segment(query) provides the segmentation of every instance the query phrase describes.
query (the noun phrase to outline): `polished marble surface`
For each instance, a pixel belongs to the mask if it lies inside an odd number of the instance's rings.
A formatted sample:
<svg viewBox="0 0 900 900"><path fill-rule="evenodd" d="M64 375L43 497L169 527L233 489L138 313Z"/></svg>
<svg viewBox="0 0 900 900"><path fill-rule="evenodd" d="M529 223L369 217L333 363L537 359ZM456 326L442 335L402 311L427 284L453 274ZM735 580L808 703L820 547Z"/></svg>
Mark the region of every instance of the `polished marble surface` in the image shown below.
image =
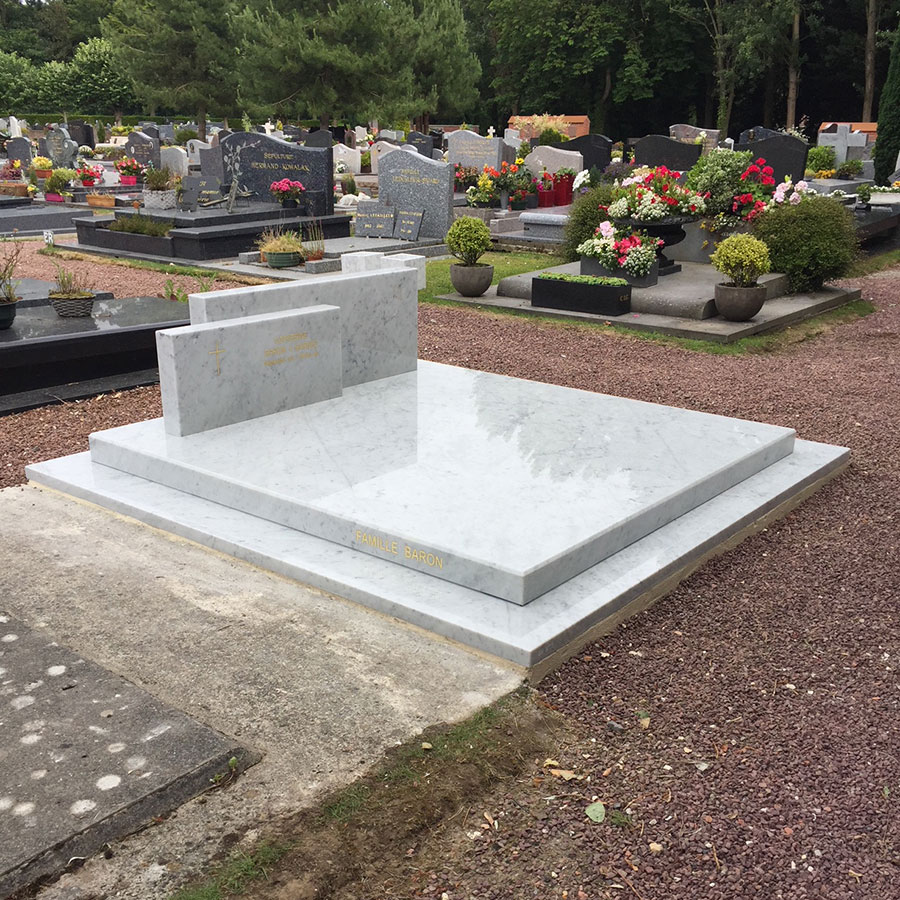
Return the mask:
<svg viewBox="0 0 900 900"><path fill-rule="evenodd" d="M93 461L516 603L530 601L791 453L795 437L792 430L420 361L417 372L344 388L344 397L182 438L166 434L162 419L143 422L91 435Z"/></svg>
<svg viewBox="0 0 900 900"><path fill-rule="evenodd" d="M398 265L394 269L370 272L307 277L297 281L196 294L189 296L191 322L196 324L325 304L340 307L342 325L343 383L344 387L415 370L418 350L418 300L416 271Z"/></svg>
<svg viewBox="0 0 900 900"><path fill-rule="evenodd" d="M590 629L606 621L628 603L652 591L765 516L844 466L850 453L844 448L798 440L793 453L526 605L519 606L274 523L95 463L84 453L29 466L26 473L32 481L79 497L240 559L297 580L524 667L533 667L562 649L582 641Z"/></svg>
<svg viewBox="0 0 900 900"><path fill-rule="evenodd" d="M179 436L195 434L340 396L342 388L342 366L340 309L322 305L299 310L245 317L241 319L187 326L159 331L156 335L165 430L168 435ZM245 464L253 464L252 458L245 458Z"/></svg>

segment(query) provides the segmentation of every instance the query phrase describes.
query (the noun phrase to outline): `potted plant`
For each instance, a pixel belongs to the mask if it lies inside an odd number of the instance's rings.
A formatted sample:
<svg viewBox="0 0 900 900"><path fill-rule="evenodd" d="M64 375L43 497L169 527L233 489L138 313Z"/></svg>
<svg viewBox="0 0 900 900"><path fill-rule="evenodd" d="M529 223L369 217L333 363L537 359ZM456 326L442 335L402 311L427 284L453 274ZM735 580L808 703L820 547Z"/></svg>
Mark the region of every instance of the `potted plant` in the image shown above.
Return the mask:
<svg viewBox="0 0 900 900"><path fill-rule="evenodd" d="M284 208L297 208L302 197L305 191L304 185L300 182L285 178L278 181L271 183L269 191L278 201Z"/></svg>
<svg viewBox="0 0 900 900"><path fill-rule="evenodd" d="M88 193L86 196L86 200L89 206L97 208L115 208L115 196L112 194Z"/></svg>
<svg viewBox="0 0 900 900"><path fill-rule="evenodd" d="M44 179L49 178L52 172L52 162L48 157L38 156L32 160L32 167L35 177L39 179Z"/></svg>
<svg viewBox="0 0 900 900"><path fill-rule="evenodd" d="M113 163L120 177L121 184L125 186L136 186L138 178L144 173L145 167L132 157L125 157Z"/></svg>
<svg viewBox="0 0 900 900"><path fill-rule="evenodd" d="M371 151L366 150L361 153L360 160L361 174L367 174L371 173Z"/></svg>
<svg viewBox="0 0 900 900"><path fill-rule="evenodd" d="M538 202L538 208L544 208L555 206L555 189L552 176L550 173L544 170L540 178L533 180L537 190Z"/></svg>
<svg viewBox="0 0 900 900"><path fill-rule="evenodd" d="M11 196L28 196L28 186L23 179L22 174L21 162L18 160L6 160L0 167L0 194Z"/></svg>
<svg viewBox="0 0 900 900"><path fill-rule="evenodd" d="M747 321L760 312L766 297L766 286L757 284L758 278L771 270L768 247L763 241L749 234L735 234L722 241L711 256L711 262L715 269L727 276L730 281L715 285L715 302L719 314L729 321Z"/></svg>
<svg viewBox="0 0 900 900"><path fill-rule="evenodd" d="M609 316L619 316L630 312L632 287L622 278L545 272L532 279L531 306L559 309Z"/></svg>
<svg viewBox="0 0 900 900"><path fill-rule="evenodd" d="M95 298L94 294L77 274L67 271L57 264L57 286L49 292L49 302L58 315L62 317L86 317L91 315L93 303Z"/></svg>
<svg viewBox="0 0 900 900"><path fill-rule="evenodd" d="M872 207L870 203L872 195L872 190L870 185L866 184L862 184L856 191L856 209L868 210Z"/></svg>
<svg viewBox="0 0 900 900"><path fill-rule="evenodd" d="M456 219L450 227L446 237L446 244L452 255L462 262L450 265L450 276L453 286L460 295L467 297L477 297L482 295L491 284L493 277L493 265L479 264L478 260L492 245L489 227L480 219L466 216Z"/></svg>
<svg viewBox="0 0 900 900"><path fill-rule="evenodd" d="M20 298L17 293L18 281L13 278L22 250L22 243L4 238L0 240L0 284L0 330L5 330L11 327L15 318L17 309L16 304Z"/></svg>
<svg viewBox="0 0 900 900"><path fill-rule="evenodd" d="M275 234L260 245L260 253L264 254L268 265L272 268L282 268L299 266L304 256L304 249L301 236L297 232L289 231L279 234Z"/></svg>
<svg viewBox="0 0 900 900"><path fill-rule="evenodd" d="M466 191L467 205L478 208L489 208L497 199L494 181L487 172L483 172L478 178L476 184L469 187Z"/></svg>
<svg viewBox="0 0 900 900"><path fill-rule="evenodd" d="M510 195L510 208L513 210L523 210L527 208L527 200L530 195L526 189L522 188L518 188Z"/></svg>
<svg viewBox="0 0 900 900"><path fill-rule="evenodd" d="M554 176L554 201L556 206L563 206L571 204L573 197L573 186L575 177L577 173L573 168L563 167L558 170Z"/></svg>
<svg viewBox="0 0 900 900"><path fill-rule="evenodd" d="M659 241L649 237L646 233L629 230L617 230L612 223L606 221L600 223L593 235L577 247L576 251L581 258L579 274L600 277L616 277L635 287L649 287L657 283L659 266L657 255Z"/></svg>
<svg viewBox="0 0 900 900"><path fill-rule="evenodd" d="M852 180L862 175L863 169L862 161L857 158L852 160L847 160L839 165L836 171L836 175L838 179Z"/></svg>
<svg viewBox="0 0 900 900"><path fill-rule="evenodd" d="M65 198L73 196L67 190L76 174L75 170L62 168L53 170L51 175L46 181L44 187L44 197L46 201L53 202L64 202Z"/></svg>
<svg viewBox="0 0 900 900"><path fill-rule="evenodd" d="M102 166L89 166L84 164L76 170L76 177L84 187L91 187L99 181L102 181L104 171Z"/></svg>
<svg viewBox="0 0 900 900"><path fill-rule="evenodd" d="M172 174L168 167L158 169L151 167L144 172L144 187L142 195L143 204L146 209L175 209L177 197L175 188L172 183Z"/></svg>

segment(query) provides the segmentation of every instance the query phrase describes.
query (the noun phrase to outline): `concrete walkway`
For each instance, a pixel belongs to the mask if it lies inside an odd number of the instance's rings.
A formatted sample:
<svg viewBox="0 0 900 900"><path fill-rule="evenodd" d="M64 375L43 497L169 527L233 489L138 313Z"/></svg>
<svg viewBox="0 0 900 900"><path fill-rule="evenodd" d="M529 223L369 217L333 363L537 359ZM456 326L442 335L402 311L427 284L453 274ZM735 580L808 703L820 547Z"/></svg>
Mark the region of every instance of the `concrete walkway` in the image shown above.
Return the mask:
<svg viewBox="0 0 900 900"><path fill-rule="evenodd" d="M167 820L114 846L112 859L97 857L41 893L52 900L85 900L89 897L162 898L244 832L266 826L360 776L391 746L409 739L431 724L461 720L518 686L519 673L400 623L107 512L48 491L17 487L0 491L0 591L5 609L20 621L138 685L153 696L264 757L232 786L188 803Z"/></svg>

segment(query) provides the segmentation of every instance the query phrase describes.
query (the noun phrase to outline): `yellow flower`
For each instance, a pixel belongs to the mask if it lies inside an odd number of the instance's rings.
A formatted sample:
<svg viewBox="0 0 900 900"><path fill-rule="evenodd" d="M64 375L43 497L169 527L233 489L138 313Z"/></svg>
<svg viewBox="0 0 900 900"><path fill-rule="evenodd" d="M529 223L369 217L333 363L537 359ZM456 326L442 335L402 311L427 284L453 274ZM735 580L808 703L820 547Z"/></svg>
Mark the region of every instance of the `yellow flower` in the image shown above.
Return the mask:
<svg viewBox="0 0 900 900"><path fill-rule="evenodd" d="M518 157L516 159L516 165L523 165L524 163L524 158Z"/></svg>

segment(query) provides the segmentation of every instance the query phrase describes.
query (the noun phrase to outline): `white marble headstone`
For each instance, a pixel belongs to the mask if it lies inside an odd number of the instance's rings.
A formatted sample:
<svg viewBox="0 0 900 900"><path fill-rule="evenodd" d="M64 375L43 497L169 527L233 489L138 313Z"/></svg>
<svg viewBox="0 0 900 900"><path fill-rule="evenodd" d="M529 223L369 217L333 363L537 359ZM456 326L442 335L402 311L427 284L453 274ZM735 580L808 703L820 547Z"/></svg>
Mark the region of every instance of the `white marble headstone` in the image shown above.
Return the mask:
<svg viewBox="0 0 900 900"><path fill-rule="evenodd" d="M165 431L170 435L187 436L342 395L341 325L339 308L318 304L301 310L262 314L224 322L197 324L156 332Z"/></svg>
<svg viewBox="0 0 900 900"><path fill-rule="evenodd" d="M188 162L190 166L200 166L201 162L200 157L200 149L211 149L212 144L196 139L192 139L187 142L187 146Z"/></svg>
<svg viewBox="0 0 900 900"><path fill-rule="evenodd" d="M8 125L11 138L22 137L22 130L17 117L10 115Z"/></svg>
<svg viewBox="0 0 900 900"><path fill-rule="evenodd" d="M370 147L371 159L371 170L372 174L378 174L378 162L380 158L390 153L400 149L398 145L382 141L377 141Z"/></svg>
<svg viewBox="0 0 900 900"><path fill-rule="evenodd" d="M357 149L348 147L340 143L333 147L333 160L336 167L337 162L342 162L347 166L347 171L355 175L360 173L361 169L361 152Z"/></svg>
<svg viewBox="0 0 900 900"><path fill-rule="evenodd" d="M188 155L184 148L176 146L160 148L160 164L163 168L168 167L174 176L187 176L189 170Z"/></svg>
<svg viewBox="0 0 900 900"><path fill-rule="evenodd" d="M367 129L363 126L356 126L354 129L358 146L359 145L364 145L367 141Z"/></svg>
<svg viewBox="0 0 900 900"><path fill-rule="evenodd" d="M548 146L537 146L525 159L524 163L527 169L534 175L539 175L545 168L549 173L554 174L562 168L569 168L574 169L576 173L583 170L583 157L581 153L563 150Z"/></svg>

